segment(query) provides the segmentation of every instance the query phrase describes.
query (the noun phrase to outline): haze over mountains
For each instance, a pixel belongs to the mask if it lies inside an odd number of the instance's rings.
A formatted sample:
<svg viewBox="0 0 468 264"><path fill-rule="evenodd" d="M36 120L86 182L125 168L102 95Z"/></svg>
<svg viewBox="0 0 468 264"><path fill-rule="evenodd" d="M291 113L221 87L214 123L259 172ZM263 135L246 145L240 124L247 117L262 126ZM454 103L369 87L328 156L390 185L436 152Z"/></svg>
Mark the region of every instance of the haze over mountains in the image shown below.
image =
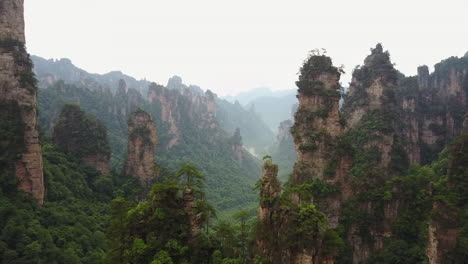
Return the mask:
<svg viewBox="0 0 468 264"><path fill-rule="evenodd" d="M431 3L392 3L388 6L368 2L369 8L356 8L360 3L326 3L331 9L319 9L320 3L302 2L210 2L207 10L205 0L181 4L157 2L94 1L91 9L85 10L93 0L47 1L33 2L44 21L50 19L56 24L37 28L46 35L33 36L51 50L61 48L93 55L117 29L119 39L106 48L107 52L123 43L131 43L129 55L141 66L156 62L161 68L140 69L139 74L150 71L156 76L176 65L177 72L195 60L196 68L190 72L218 83L221 91L254 80L286 80L295 73L289 66L273 75L258 74L295 57L287 46L298 44L309 47L308 38L330 42L350 58L356 55L350 41L386 36L404 46L404 52L395 56L380 43L376 43L353 70L348 90L342 87L344 69L322 48L303 53L298 76L280 91L259 88L225 99L205 87L185 83L181 76L173 76L161 84L135 78L118 71L102 74L94 74L75 66L69 59L49 60L27 54L23 0L1 0L0 5L0 263L29 264L400 264L466 264L468 257L468 55L447 57L434 65L433 71L425 65L414 68L418 75L404 76L396 64L405 52L412 64L423 61L414 58L411 47L418 31L418 42L435 53L434 43L421 41L424 37L443 42L465 37L455 22L460 9L443 16L433 16L429 24L420 13L430 14ZM152 52L142 52L149 45L154 53L183 54L183 60L151 60ZM119 50L106 60L99 53L99 61L120 68L113 58L126 55ZM411 28L415 21L426 26L412 31L409 39L404 28L395 34L396 25ZM98 35L90 37L91 30L81 30L97 13L99 20L91 23ZM80 30L56 30L67 23L78 22ZM330 34L343 40L342 28L353 37L349 42L334 41ZM125 20L113 18L123 7L126 14L137 17ZM193 38L171 30L169 24L188 30ZM233 19L237 22L228 26L210 19L212 15L220 16L219 22ZM161 38L153 29L168 31L174 38ZM59 39L70 40L66 37L80 37L67 45L57 45ZM348 23L341 22L342 13L356 18ZM277 33L273 42L267 37L285 29L287 37ZM197 69L216 68L206 76ZM378 34L365 34L368 27L375 27ZM71 7L74 14L57 19ZM144 9L152 4L162 8L157 11ZM219 27L222 34L211 34L212 27ZM450 9L446 0L437 11ZM235 34L242 28L253 35ZM270 53L275 44L282 52ZM365 27L352 27L363 20ZM236 47L227 52L225 43ZM191 49L201 43L204 50ZM146 42L157 35L157 42ZM233 72L231 66L242 69Z"/></svg>

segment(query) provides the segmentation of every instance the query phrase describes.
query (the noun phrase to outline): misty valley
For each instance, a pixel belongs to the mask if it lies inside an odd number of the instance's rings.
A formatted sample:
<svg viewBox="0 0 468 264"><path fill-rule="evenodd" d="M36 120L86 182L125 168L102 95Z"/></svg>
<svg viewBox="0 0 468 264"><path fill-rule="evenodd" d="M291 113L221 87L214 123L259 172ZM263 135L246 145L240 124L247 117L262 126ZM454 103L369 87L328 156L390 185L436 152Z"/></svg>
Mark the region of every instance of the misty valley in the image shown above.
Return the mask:
<svg viewBox="0 0 468 264"><path fill-rule="evenodd" d="M0 0L0 264L180 264L184 263L231 264L468 264L468 51L461 57L451 56L431 66L419 66L415 76L403 75L383 43L375 43L357 67L346 73L352 77L347 85L343 79L345 72L324 49L316 49L304 55L293 89L273 90L267 87L256 88L233 95L219 95L209 89L188 83L176 74L163 84L144 79L140 80L120 71L98 74L77 66L69 59L48 59L27 53L23 0Z"/></svg>

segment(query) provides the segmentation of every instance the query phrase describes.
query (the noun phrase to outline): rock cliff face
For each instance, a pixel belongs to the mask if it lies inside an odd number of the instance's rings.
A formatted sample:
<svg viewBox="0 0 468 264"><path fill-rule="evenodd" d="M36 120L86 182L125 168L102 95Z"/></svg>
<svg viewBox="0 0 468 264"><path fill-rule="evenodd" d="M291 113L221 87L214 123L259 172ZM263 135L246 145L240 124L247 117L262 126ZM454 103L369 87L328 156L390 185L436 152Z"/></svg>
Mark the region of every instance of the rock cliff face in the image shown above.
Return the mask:
<svg viewBox="0 0 468 264"><path fill-rule="evenodd" d="M295 123L291 130L298 155L291 180L292 185L306 184L315 181L341 187L341 194L321 199L312 196L312 199L326 215L331 226L335 228L338 224L341 199L347 199L350 193L348 178L341 172L349 167L349 157L334 152L340 141L344 130L339 111L340 89L339 79L340 75L338 68L334 67L330 58L325 56L312 56L303 66L297 83L298 89L299 106L295 116ZM302 195L298 195L295 199L298 204Z"/></svg>
<svg viewBox="0 0 468 264"><path fill-rule="evenodd" d="M110 152L110 148L107 137L107 131L105 126L93 116L87 115L82 111L78 105L74 104L69 104L64 106L58 121L54 128L53 135L53 140L58 150L80 159L85 163L99 171L104 175L108 175L110 171L109 166Z"/></svg>
<svg viewBox="0 0 468 264"><path fill-rule="evenodd" d="M300 215L307 206L315 205L324 214L329 229L340 228L346 245L346 253L339 256L329 249L328 230L324 234L311 232L298 238L299 243L293 245L289 243L275 244L259 233L255 251L273 263L376 263L388 262L388 256L401 249L400 258L411 258L414 263L427 259L430 263L458 263L455 259L462 250L459 238L462 230L463 217L453 206L464 207L458 192L463 193L466 180L466 136L459 136L451 148L447 177L444 173L443 165L435 165L441 181L435 185L430 169L424 167L417 173L410 162L428 163L435 160L434 156L456 136L462 133L463 116L467 111L467 100L468 82L466 76L468 69L468 57L448 59L436 65L434 73L429 74L427 67L419 67L417 77L404 77L395 70L387 52L378 44L364 61L363 65L354 70L351 84L340 114L338 107L339 70L332 66L330 58L323 56L311 56L304 64L297 84L299 103L294 125L291 130L298 155L290 183L281 196L281 201L290 199L290 203L265 203L261 195L259 220L271 231L273 239L280 241L290 227L297 231L304 231ZM277 194L265 195L276 201ZM261 193L269 194L268 189L262 188Z"/></svg>
<svg viewBox="0 0 468 264"><path fill-rule="evenodd" d="M0 25L0 36L3 38L9 38L20 42L25 44L24 21L24 5L23 0L9 0L0 2L0 18L1 16Z"/></svg>
<svg viewBox="0 0 468 264"><path fill-rule="evenodd" d="M404 172L409 165L403 148L401 136L397 133L401 126L397 106L396 96L398 75L391 62L389 52L384 52L382 47L379 43L364 61L364 65L354 70L351 84L343 109L347 122L345 137L350 145L352 150L351 154L353 158L346 177L352 181L353 195L363 195L370 189L382 186L386 180ZM383 212L385 220L366 228L367 232L372 236L374 241L370 243L362 236L362 228L357 224L351 224L348 231L347 239L353 250L353 263L362 263L377 250L382 249L384 238L391 236L391 224L396 218L398 207L398 201L393 204L388 204ZM373 215L381 205L365 199L359 199L356 206L363 212Z"/></svg>
<svg viewBox="0 0 468 264"><path fill-rule="evenodd" d="M41 149L37 127L37 102L36 81L32 72L32 64L24 46L25 45L23 5L23 0L5 0L0 2L0 106L10 108L17 108L22 133L16 136L22 136L22 149L15 158L10 160L8 166L14 163L14 169L16 177L18 180L18 188L30 194L37 199L38 203L42 205L44 198L44 188L43 169ZM0 120L0 122L5 124L9 120ZM7 112L7 109L0 109L1 112ZM2 149L0 152L7 151Z"/></svg>
<svg viewBox="0 0 468 264"><path fill-rule="evenodd" d="M460 135L456 138L454 143L450 147L450 151L449 162L447 171L448 187L452 192L456 194L457 199L450 204L445 201L435 201L432 207L428 230L428 242L426 246L426 252L430 264L459 263L456 259L456 255L463 254L462 258L466 258L466 253L459 249L463 247L463 240L458 237L461 233L466 232L463 219L463 215L458 210L454 210L453 203L460 207L466 205L464 198L466 191L463 187L468 181L466 178L468 171L468 113L464 117L463 127Z"/></svg>
<svg viewBox="0 0 468 264"><path fill-rule="evenodd" d="M271 263L295 263L299 264L326 263L333 263L334 250L320 246L326 243L326 234L335 234L331 230L324 233L322 229L338 227L342 201L347 199L347 178L341 171L346 170L349 162L346 155L338 155L334 150L341 140L344 129L339 113L340 87L339 81L340 75L339 69L333 66L330 58L323 55L313 55L304 63L297 83L298 89L299 106L295 116L295 124L291 129L298 156L290 182L291 186L279 199L280 187L276 175L279 169L268 160L264 166L264 175L262 179L259 217L262 227L261 232L272 232L271 238L258 233L256 247L257 253ZM343 187L342 193L338 192L338 187ZM284 200L291 200L285 204ZM316 209L322 210L324 214Z"/></svg>
<svg viewBox="0 0 468 264"><path fill-rule="evenodd" d="M270 229L272 233L272 236L278 236L278 228L280 227L277 220L278 215L281 215L278 199L280 198L281 190L281 186L277 177L278 171L278 166L272 163L271 160L266 160L263 167L263 172L261 180L260 193L260 205L258 215L258 220L265 229ZM258 238L255 243L255 250L258 255L268 258L269 263L274 263L280 261L279 258L275 260L280 252L275 252L277 247L275 245L271 240L261 236L257 236Z"/></svg>
<svg viewBox="0 0 468 264"><path fill-rule="evenodd" d="M407 77L400 80L399 88L399 103L404 112L404 134L407 144L405 148L407 152L411 162L426 164L435 159L437 155L447 143L451 141L455 136L460 134L462 128L463 114L466 113L468 105L468 57L466 54L463 58L457 58L453 57L445 60L435 65L435 70L430 75L427 66L422 66L418 68L418 75L414 77Z"/></svg>
<svg viewBox="0 0 468 264"><path fill-rule="evenodd" d="M293 135L298 156L292 183L297 184L303 183L305 180L313 178L324 179L324 170L327 164L328 157L326 153L330 151L330 147L329 143L336 140L342 133L338 104L340 97L339 91L340 87L339 82L340 74L337 68L333 66L330 58L325 56L312 56L304 65L301 71L297 85L299 87L298 92L299 106L295 116L295 123L291 130Z"/></svg>
<svg viewBox="0 0 468 264"><path fill-rule="evenodd" d="M157 103L160 108L161 116L162 121L168 124L168 130L172 137L165 147L169 149L177 145L181 142L183 136L182 134L183 128L191 124L202 130L211 130L215 132L220 129L216 120L216 95L208 90L205 94L192 86L188 87L181 85L181 81L177 78L169 82L170 89L154 83L150 85L148 92L148 99L150 103Z"/></svg>
<svg viewBox="0 0 468 264"><path fill-rule="evenodd" d="M132 175L138 178L140 182L145 188L149 187L154 176L155 157L156 145L158 141L156 127L150 115L142 110L137 110L136 112L132 113L128 122L128 153L125 168L126 175Z"/></svg>

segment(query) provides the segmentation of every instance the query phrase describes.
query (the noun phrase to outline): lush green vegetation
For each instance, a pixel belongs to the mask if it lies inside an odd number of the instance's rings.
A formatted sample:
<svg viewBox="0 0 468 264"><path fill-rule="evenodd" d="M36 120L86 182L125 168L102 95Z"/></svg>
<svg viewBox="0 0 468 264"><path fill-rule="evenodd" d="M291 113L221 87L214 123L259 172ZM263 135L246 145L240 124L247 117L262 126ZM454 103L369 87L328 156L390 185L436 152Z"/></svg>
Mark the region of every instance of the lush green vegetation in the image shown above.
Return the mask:
<svg viewBox="0 0 468 264"><path fill-rule="evenodd" d="M20 107L16 101L12 101L0 100L0 168L4 168L3 172L11 171L13 162L17 159L24 149L24 126L21 115ZM2 175L2 182L8 182L5 177L10 177Z"/></svg>
<svg viewBox="0 0 468 264"><path fill-rule="evenodd" d="M106 156L110 156L110 147L107 138L107 134L106 127L92 115L87 115L80 109L79 105L73 104L66 104L62 109L59 119L54 127L53 136L54 143L60 151L79 158L94 154L103 154Z"/></svg>
<svg viewBox="0 0 468 264"><path fill-rule="evenodd" d="M260 241L267 252L255 250L256 258L265 260L258 263L280 263L281 257L286 251L299 253L301 249L315 250L320 249L315 253L325 257L336 256L341 253L344 247L344 241L334 229L330 229L325 214L318 209L315 203L310 203L311 200L323 197L337 192L337 188L317 179L298 185L292 186L287 182L278 197L265 197L264 195L260 198L264 207L266 207L269 212L263 220L259 220L256 225L254 230L255 238ZM271 164L271 160L267 160L264 166L276 166L275 164ZM296 198L291 197L298 197L302 202L298 203ZM267 184L272 184L271 178Z"/></svg>
<svg viewBox="0 0 468 264"><path fill-rule="evenodd" d="M93 168L85 166L74 157L58 151L51 143L43 142L44 167L47 189L47 197L42 208L37 207L34 201L22 192L15 191L15 177L10 174L10 184L2 184L0 196L0 263L7 263L86 263L243 263L246 258L251 224L247 220L251 214L246 211L235 215L235 221L209 221L217 215L214 210L205 199L202 174L192 164L185 164L174 174L160 168L160 178L144 201L135 202L135 198L140 197L138 183L133 179L113 172L110 176L103 176ZM190 232L190 221L184 206L184 191L188 188L195 190L194 212L201 215L202 231L193 238Z"/></svg>
<svg viewBox="0 0 468 264"><path fill-rule="evenodd" d="M112 185L113 181L111 178L102 176L92 168L84 166L65 154L58 152L51 144L47 143L43 145L44 159L44 168L47 190L47 198L42 208L38 208L33 200L21 192L16 191L16 179L10 173L9 184L2 181L2 190L0 196L0 263L101 263L105 252L109 248L106 236L107 208L114 191Z"/></svg>
<svg viewBox="0 0 468 264"><path fill-rule="evenodd" d="M161 120L161 106L158 100L151 104L144 100L136 90L130 89L128 94L118 93L114 95L109 92L89 89L66 84L60 81L48 88L39 90L39 117L41 126L48 134L52 132L52 126L59 118L60 109L66 104L79 102L81 109L87 113L95 116L105 124L111 149L111 168L120 169L124 164L127 142L127 125L128 115L139 108L150 114L157 126L158 142L156 160L159 165L173 171L177 170L180 163L192 162L198 165L201 172L206 175L207 195L215 207L223 211L220 215L231 214L240 209L245 207L253 209L257 206L256 196L252 188L261 171L259 163L248 153L244 153L244 160L238 161L233 158L231 137L218 129L200 128L200 123L203 123L201 113L191 113L187 107L192 103L189 99L183 96L176 90L167 90L168 100L178 100L179 129L181 133L180 143L172 148L166 147L173 137L169 132L169 125Z"/></svg>
<svg viewBox="0 0 468 264"><path fill-rule="evenodd" d="M146 200L135 204L131 201L121 198L114 199L111 204L110 213L112 220L109 230L111 241L111 247L106 256L106 262L111 263L238 263L244 263L247 257L248 226L247 222L248 212L240 212L234 217L239 220L237 225L224 221L220 221L215 225L211 225L209 220L216 216L211 206L206 202L202 184L203 175L191 164L182 164L181 168L174 174L166 174L164 178L154 185ZM187 212L187 189L195 189L194 207L190 207L193 212ZM201 227L200 233L193 233L194 224L190 219L194 215L201 215L200 221L195 223Z"/></svg>
<svg viewBox="0 0 468 264"><path fill-rule="evenodd" d="M411 165L405 174L388 180L380 187L373 188L363 192L348 202L343 211L342 229L343 235L347 234L352 226L356 226L361 237L365 238L366 243L373 244L375 239L370 233L370 230L381 230L386 221L390 225L392 236L384 239L384 246L382 250L378 251L369 259L369 263L427 263L426 248L428 241L428 227L431 220L439 227L438 233L443 233L446 229L460 228L461 231L456 239L456 248L451 252L447 252L447 263L465 263L467 248L465 242L467 238L467 233L463 231L468 222L465 212L468 202L465 198L467 185L468 138L466 133L456 139L448 150L443 151L437 160L430 165L422 166L415 164ZM394 208L397 219L391 219L385 213L384 208ZM338 263L349 263L350 257L345 254L340 257ZM371 204L364 208L362 204Z"/></svg>
<svg viewBox="0 0 468 264"><path fill-rule="evenodd" d="M14 39L10 38L2 38L0 41L0 49L1 49L12 54L17 68L16 69L19 79L18 79L20 84L22 88L25 88L32 92L36 92L36 87L37 81L34 74L32 70L33 64L30 58L28 53L26 51L24 43Z"/></svg>

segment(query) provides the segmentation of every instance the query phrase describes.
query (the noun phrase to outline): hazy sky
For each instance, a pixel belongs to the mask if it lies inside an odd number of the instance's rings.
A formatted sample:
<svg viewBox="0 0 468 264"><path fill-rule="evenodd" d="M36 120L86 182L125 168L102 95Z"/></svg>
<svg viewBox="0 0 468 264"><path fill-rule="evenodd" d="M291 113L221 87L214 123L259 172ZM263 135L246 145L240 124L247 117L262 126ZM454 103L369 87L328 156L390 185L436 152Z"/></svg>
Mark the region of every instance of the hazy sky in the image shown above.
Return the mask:
<svg viewBox="0 0 468 264"><path fill-rule="evenodd" d="M424 64L431 65L450 56L462 56L468 49L468 0L393 0L389 1L369 0L323 0L319 1L311 0L184 0L25 0L25 9L27 46L30 53L48 58L69 58L78 66L90 72L103 73L113 70L120 70L139 79L144 78L163 84L173 75L180 75L185 83L198 85L222 95L231 94L261 86L268 86L276 90L294 88L298 70L309 51L315 48L326 48L336 65L344 64L347 74L341 79L346 85L354 66L361 63L371 47L380 42L390 51L392 59L398 69L408 75L415 75L417 66Z"/></svg>

